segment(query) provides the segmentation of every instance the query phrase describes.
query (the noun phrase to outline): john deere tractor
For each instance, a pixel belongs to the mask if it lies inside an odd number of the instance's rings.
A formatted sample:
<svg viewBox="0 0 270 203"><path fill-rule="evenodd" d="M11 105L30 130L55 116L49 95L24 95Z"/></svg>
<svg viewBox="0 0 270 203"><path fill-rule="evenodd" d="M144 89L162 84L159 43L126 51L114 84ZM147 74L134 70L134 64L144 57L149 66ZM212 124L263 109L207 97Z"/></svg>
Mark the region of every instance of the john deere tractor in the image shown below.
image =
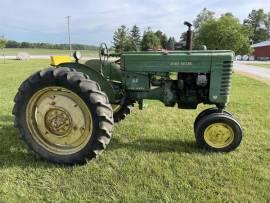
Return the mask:
<svg viewBox="0 0 270 203"><path fill-rule="evenodd" d="M100 60L89 60L82 64L78 52L73 55L76 61L72 62L70 57L56 56L52 57L52 63L50 68L36 72L23 82L14 100L15 104L13 111L15 118L15 125L19 130L22 138L30 148L42 158L51 162L62 164L81 164L98 156L108 145L112 136L113 124L123 119L129 114L134 103L138 103L139 108L143 109L143 100L159 100L167 107L177 107L181 109L196 109L199 103L215 105L216 106L200 113L194 123L194 132L198 146L207 150L218 152L228 152L238 148L242 139L242 130L238 121L225 109L229 100L233 68L234 52L225 50L214 51L202 50L192 51L192 37L191 24L185 23L189 28L187 35L187 51L157 51L114 53L109 53L107 46L103 42L99 51ZM107 58L117 57L114 61Z"/></svg>

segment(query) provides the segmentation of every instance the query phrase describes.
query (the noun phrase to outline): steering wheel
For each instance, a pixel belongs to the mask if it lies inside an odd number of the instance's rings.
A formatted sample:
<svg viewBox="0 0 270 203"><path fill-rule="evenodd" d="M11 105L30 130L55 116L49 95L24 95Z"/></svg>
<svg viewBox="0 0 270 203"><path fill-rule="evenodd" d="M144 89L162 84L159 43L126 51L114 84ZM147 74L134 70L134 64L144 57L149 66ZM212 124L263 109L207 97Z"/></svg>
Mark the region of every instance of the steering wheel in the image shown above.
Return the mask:
<svg viewBox="0 0 270 203"><path fill-rule="evenodd" d="M102 73L102 68L108 60L109 56L109 51L107 46L106 43L101 43L100 45L99 52L99 56L101 67L101 71Z"/></svg>

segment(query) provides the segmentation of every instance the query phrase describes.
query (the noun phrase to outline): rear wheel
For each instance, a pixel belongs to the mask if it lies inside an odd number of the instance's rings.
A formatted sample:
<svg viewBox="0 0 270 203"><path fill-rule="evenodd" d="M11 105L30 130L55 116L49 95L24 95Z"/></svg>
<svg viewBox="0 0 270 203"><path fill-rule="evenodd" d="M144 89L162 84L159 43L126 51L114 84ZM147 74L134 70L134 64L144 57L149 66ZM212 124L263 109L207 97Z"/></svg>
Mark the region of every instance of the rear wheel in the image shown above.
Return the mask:
<svg viewBox="0 0 270 203"><path fill-rule="evenodd" d="M243 135L242 129L239 123L235 119L228 115L223 113L214 113L204 117L199 121L196 133L196 139L198 146L206 149L218 152L227 152L231 151L235 149L240 145Z"/></svg>
<svg viewBox="0 0 270 203"><path fill-rule="evenodd" d="M19 130L22 137L32 151L37 153L42 158L55 163L66 164L78 164L85 163L87 159L94 158L103 151L110 140L111 136L113 123L112 110L107 97L100 89L99 85L95 82L88 79L83 73L75 72L67 68L59 68L57 69L48 69L34 74L22 84L15 98L15 105L13 111L15 118L15 125Z"/></svg>

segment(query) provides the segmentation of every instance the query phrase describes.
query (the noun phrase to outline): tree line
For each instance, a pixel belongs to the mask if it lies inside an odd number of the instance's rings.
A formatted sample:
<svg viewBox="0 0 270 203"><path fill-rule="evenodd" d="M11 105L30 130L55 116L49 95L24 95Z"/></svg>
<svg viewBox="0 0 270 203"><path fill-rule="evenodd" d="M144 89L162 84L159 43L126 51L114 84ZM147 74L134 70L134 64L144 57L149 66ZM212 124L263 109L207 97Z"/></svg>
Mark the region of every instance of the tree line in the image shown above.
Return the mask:
<svg viewBox="0 0 270 203"><path fill-rule="evenodd" d="M37 43L23 42L19 42L12 40L6 40L2 38L2 39L0 37L0 47L1 49L1 44L7 48L31 48L54 49L69 50L69 44L59 44L41 43ZM97 50L98 48L97 46L80 44L72 44L72 48L75 50ZM2 41L2 44L1 42Z"/></svg>
<svg viewBox="0 0 270 203"><path fill-rule="evenodd" d="M145 32L144 30L143 36L141 36L141 32L139 27L136 25L133 26L131 30L130 30L124 25L120 26L115 32L113 36L113 42L112 42L114 50L119 53L126 51L140 51L138 50L146 51L150 49L167 49L174 50L175 39L172 37L168 38L166 34L159 30L155 32L154 32L149 26Z"/></svg>
<svg viewBox="0 0 270 203"><path fill-rule="evenodd" d="M215 16L215 12L209 10L204 8L197 16L193 23L194 27L193 46L194 49L201 49L203 45L206 45L208 49L215 50L226 49L235 51L238 54L247 54L252 53L251 44L264 41L270 38L270 12L266 12L262 9L252 10L247 17L242 23L231 13L226 13L217 18ZM116 30L113 36L113 47L116 52L132 51L141 50L145 51L151 49L163 49L174 50L176 49L181 50L185 49L186 32L181 34L178 42L177 43L173 36L168 38L166 34L159 30L155 32L149 28L141 35L140 28L134 25L130 31L124 24Z"/></svg>

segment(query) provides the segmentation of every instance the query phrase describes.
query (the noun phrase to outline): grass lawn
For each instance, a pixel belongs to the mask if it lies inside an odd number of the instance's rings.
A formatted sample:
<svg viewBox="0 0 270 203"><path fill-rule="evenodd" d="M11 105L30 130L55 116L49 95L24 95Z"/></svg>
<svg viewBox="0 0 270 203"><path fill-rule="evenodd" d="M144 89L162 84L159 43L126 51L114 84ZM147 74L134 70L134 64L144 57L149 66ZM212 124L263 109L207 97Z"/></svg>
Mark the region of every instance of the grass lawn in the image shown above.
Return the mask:
<svg viewBox="0 0 270 203"><path fill-rule="evenodd" d="M249 63L246 65L256 66L266 68L270 68L270 62L269 64L267 63Z"/></svg>
<svg viewBox="0 0 270 203"><path fill-rule="evenodd" d="M9 48L5 49L5 54L8 55L15 55L19 52L26 52L33 55L58 55L56 54L65 55L65 54L69 55L69 50L65 50L51 49L42 49L24 48ZM92 57L97 57L98 55L98 51L92 50L80 50L83 56ZM0 53L1 54L2 54L2 50Z"/></svg>
<svg viewBox="0 0 270 203"><path fill-rule="evenodd" d="M270 196L270 127L270 87L262 83L242 76L234 76L231 102L228 108L240 121L245 131L245 135L242 145L235 152L222 154L218 153L209 153L196 147L192 126L196 116L205 106L201 106L197 111L179 110L175 108L165 108L161 103L147 100L148 106L143 112L137 109L122 123L115 125L113 138L108 148L99 159L82 166L68 168L47 163L39 160L31 153L27 152L24 144L18 137L18 132L13 126L13 119L11 112L13 105L13 98L20 83L35 71L48 66L49 62L45 60L25 61L9 61L6 65L0 64L0 181L0 202L34 202L38 201L59 202L80 202L84 201L93 202L227 202L270 202Z"/></svg>

